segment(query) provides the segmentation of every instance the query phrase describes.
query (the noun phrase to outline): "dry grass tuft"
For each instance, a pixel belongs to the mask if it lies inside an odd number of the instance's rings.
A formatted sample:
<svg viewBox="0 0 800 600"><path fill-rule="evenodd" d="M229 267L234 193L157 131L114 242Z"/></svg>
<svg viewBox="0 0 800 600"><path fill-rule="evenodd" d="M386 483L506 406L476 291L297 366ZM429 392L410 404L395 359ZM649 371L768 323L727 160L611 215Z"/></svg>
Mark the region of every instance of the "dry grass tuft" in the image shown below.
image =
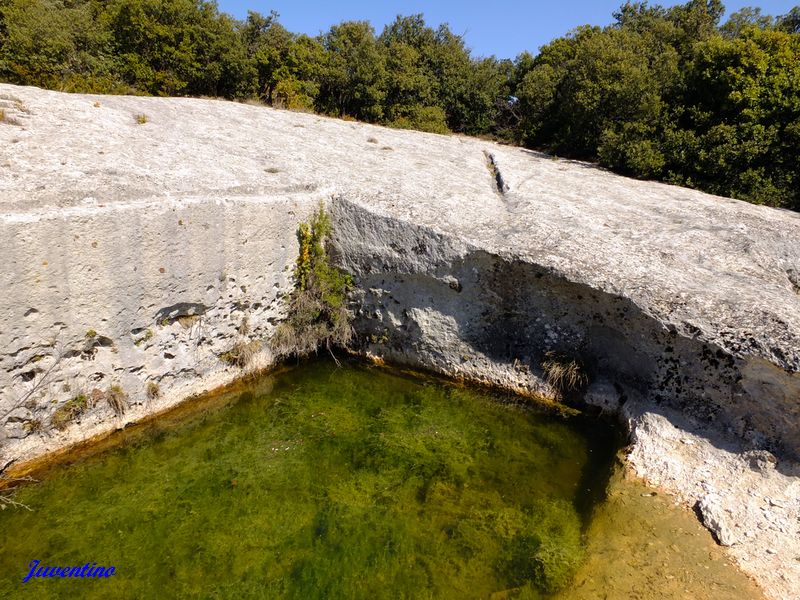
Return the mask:
<svg viewBox="0 0 800 600"><path fill-rule="evenodd" d="M160 395L160 389L158 384L152 381L147 383L146 390L147 395L148 399L157 399Z"/></svg>
<svg viewBox="0 0 800 600"><path fill-rule="evenodd" d="M112 385L104 395L107 402L114 412L117 417L121 417L125 412L127 408L128 402L127 394L124 391L119 385Z"/></svg>
<svg viewBox="0 0 800 600"><path fill-rule="evenodd" d="M554 352L549 352L545 354L545 359L542 363L542 367L548 384L560 393L575 391L585 387L588 383L588 377L583 371L581 364L576 360L571 358L566 355Z"/></svg>
<svg viewBox="0 0 800 600"><path fill-rule="evenodd" d="M247 342L243 341L238 342L229 350L219 355L219 359L229 365L243 368L247 366L261 349L261 342L257 340Z"/></svg>

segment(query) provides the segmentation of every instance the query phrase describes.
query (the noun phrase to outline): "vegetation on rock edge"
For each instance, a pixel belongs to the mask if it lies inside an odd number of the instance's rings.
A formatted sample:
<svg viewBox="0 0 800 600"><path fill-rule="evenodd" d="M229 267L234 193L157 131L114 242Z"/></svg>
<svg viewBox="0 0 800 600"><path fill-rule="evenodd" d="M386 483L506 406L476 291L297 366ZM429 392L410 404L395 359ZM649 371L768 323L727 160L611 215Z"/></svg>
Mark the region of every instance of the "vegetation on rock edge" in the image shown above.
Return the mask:
<svg viewBox="0 0 800 600"><path fill-rule="evenodd" d="M325 247L325 241L331 230L330 218L321 204L308 223L301 223L297 232L299 251L294 273L295 287L289 299L289 314L286 320L278 326L272 340L272 348L278 356L307 356L323 346L330 351L334 346L346 346L354 336L351 324L351 316L346 306L347 295L352 286L351 277L332 265Z"/></svg>

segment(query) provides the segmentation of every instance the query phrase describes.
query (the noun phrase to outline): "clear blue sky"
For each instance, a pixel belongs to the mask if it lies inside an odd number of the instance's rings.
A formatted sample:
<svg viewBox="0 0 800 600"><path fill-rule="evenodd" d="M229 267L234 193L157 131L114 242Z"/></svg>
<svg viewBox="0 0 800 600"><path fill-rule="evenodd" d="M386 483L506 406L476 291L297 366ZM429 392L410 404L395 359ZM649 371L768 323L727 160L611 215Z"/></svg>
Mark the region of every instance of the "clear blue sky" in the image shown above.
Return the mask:
<svg viewBox="0 0 800 600"><path fill-rule="evenodd" d="M290 31L315 35L344 20L369 20L378 32L399 13L404 15L423 13L429 26L435 26L443 22L448 22L454 32L465 35L466 42L476 55L512 58L524 50L536 51L540 46L581 24L606 25L612 21L612 14L625 0L533 0L512 2L507 0L444 0L436 2L427 1L343 0L218 0L219 9L238 18L244 18L250 9L268 15L271 9L280 13L280 21ZM765 0L737 1L724 1L729 13L746 6L759 6L765 14L778 15L788 13L800 0ZM657 3L667 6L685 3L667 0Z"/></svg>

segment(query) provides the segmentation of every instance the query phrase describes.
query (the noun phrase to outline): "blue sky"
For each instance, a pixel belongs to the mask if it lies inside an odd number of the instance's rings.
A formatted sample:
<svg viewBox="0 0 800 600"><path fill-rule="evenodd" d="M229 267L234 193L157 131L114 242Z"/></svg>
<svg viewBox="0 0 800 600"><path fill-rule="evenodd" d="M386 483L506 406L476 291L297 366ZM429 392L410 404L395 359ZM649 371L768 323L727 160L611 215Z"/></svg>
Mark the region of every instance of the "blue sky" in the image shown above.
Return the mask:
<svg viewBox="0 0 800 600"><path fill-rule="evenodd" d="M454 32L465 35L467 44L476 55L512 58L524 50L536 51L541 45L581 24L607 25L612 21L612 14L625 0L560 0L516 2L505 0L417 1L347 0L217 0L220 10L244 19L249 9L266 14L275 9L281 16L280 21L290 31L315 35L344 20L369 20L378 32L398 14L424 13L428 25L435 26L443 22L448 22ZM767 0L735 1L724 2L730 13L744 6L759 6L765 14L786 14L799 0ZM667 6L686 3L664 0L660 4Z"/></svg>

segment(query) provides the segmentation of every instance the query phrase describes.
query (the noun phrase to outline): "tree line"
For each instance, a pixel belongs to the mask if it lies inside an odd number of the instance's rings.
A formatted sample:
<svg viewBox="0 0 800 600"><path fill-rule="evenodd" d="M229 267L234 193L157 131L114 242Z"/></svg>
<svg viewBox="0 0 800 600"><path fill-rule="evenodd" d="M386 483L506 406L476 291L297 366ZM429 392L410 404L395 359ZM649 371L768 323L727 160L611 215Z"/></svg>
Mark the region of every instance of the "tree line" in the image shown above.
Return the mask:
<svg viewBox="0 0 800 600"><path fill-rule="evenodd" d="M669 8L642 2L623 3L609 27L582 26L542 47L537 54L523 53L513 60L473 56L464 39L445 25L429 28L422 15L399 16L378 34L367 21L344 21L316 37L288 32L274 12L267 16L251 11L245 20L232 19L208 0L0 0L0 80L72 92L205 96L241 99L257 98L270 105L431 132L483 135L572 158L589 160L630 176L666 181L761 204L800 210L800 6L781 16L764 15L758 8L745 8L721 22L725 11L721 0L694 0Z"/></svg>

